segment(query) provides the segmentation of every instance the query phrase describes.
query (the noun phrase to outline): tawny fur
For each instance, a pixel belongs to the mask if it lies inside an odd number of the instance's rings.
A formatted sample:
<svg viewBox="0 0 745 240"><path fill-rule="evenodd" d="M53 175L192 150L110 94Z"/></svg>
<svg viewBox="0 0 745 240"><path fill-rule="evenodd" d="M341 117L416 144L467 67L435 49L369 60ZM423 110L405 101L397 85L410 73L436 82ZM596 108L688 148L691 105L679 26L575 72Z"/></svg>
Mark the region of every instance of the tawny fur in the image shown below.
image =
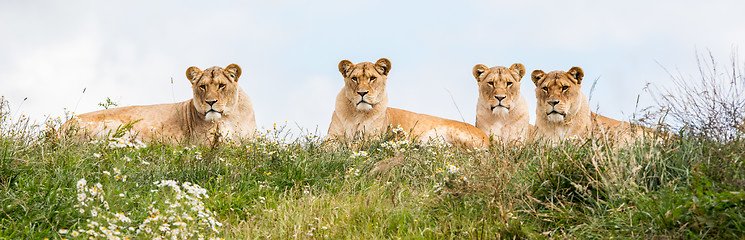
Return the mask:
<svg viewBox="0 0 745 240"><path fill-rule="evenodd" d="M155 139L179 142L185 140L192 143L208 143L213 140L214 133L217 129L227 139L235 140L252 136L255 131L256 124L251 100L237 83L241 70L238 65L232 64L225 68L213 67L202 71L195 67L190 67L185 74L192 84L193 94L193 99L178 103L141 106L131 106L102 110L79 115L63 124L62 130L70 129L75 123L79 128L77 135L85 139L102 138L108 136L125 123L137 121L124 137L145 140Z"/></svg>
<svg viewBox="0 0 745 240"><path fill-rule="evenodd" d="M482 131L470 124L388 107L388 101L386 88L387 75L390 70L391 64L388 59L382 58L375 63L365 62L355 65L347 60L340 61L339 70L344 78L345 85L337 96L334 110L328 132L327 138L334 138L349 140L363 136L374 136L385 131L389 125L400 126L412 136L423 141L427 141L431 138L441 138L449 143L469 147L487 147L489 143L488 137Z"/></svg>
<svg viewBox="0 0 745 240"><path fill-rule="evenodd" d="M581 82L584 75L583 70L578 67L574 67L567 71L553 71L547 74L541 70L532 71L531 77L536 86L535 92L537 101L535 129L538 137L550 141L557 141L574 137L585 138L592 131L598 131L618 136L623 139L630 140L630 125L624 122L605 117L591 112L588 100L581 91Z"/></svg>
<svg viewBox="0 0 745 240"><path fill-rule="evenodd" d="M525 99L520 92L521 80L525 73L525 69L523 65L519 63L515 63L509 68L500 66L489 68L481 64L476 65L473 69L473 74L476 79L479 90L479 96L477 104L476 127L483 131L494 139L504 142L524 140L531 129L528 106Z"/></svg>

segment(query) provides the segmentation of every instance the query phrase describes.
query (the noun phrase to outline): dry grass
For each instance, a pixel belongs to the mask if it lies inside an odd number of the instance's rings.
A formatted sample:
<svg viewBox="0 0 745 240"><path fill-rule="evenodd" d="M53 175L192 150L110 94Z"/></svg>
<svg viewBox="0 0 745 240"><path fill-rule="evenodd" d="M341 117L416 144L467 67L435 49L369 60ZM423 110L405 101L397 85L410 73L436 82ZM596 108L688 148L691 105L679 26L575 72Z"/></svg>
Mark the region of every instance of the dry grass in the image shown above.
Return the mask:
<svg viewBox="0 0 745 240"><path fill-rule="evenodd" d="M658 91L656 100L662 112L667 113L672 118L669 124L676 125L678 130L682 133L706 138L721 142L732 141L742 137L745 124L745 87L745 65L740 62L735 50L728 67L720 67L710 52L707 57L697 54L697 60L699 68L697 77L686 77L682 73L674 74L668 71L674 86L665 87Z"/></svg>

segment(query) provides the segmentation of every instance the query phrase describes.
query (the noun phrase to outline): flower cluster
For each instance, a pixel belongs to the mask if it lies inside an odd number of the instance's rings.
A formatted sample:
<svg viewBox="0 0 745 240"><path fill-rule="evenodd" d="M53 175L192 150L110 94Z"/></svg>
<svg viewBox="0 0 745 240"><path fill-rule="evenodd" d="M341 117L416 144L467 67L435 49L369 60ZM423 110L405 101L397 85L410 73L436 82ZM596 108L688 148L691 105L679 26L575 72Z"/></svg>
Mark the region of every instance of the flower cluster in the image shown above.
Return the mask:
<svg viewBox="0 0 745 240"><path fill-rule="evenodd" d="M114 179L118 181L126 182L128 177L127 176L127 175L122 174L121 170L120 169L115 167L113 170L114 174L113 175ZM102 173L108 175L108 176L112 176L111 172L107 171L103 171Z"/></svg>
<svg viewBox="0 0 745 240"><path fill-rule="evenodd" d="M153 236L153 239L186 239L195 238L204 239L206 234L210 233L215 234L219 233L218 227L224 225L216 220L214 213L204 206L202 199L210 198L206 190L198 185L187 182L180 184L176 181L172 180L155 181L154 185L163 190L164 193L172 193L162 201L156 201L150 204L148 208L150 215L139 224L136 231L137 235ZM163 209L157 207L163 205Z"/></svg>
<svg viewBox="0 0 745 240"><path fill-rule="evenodd" d="M308 197L310 201L312 201L316 199L317 197L313 194L311 190L310 185L305 185L307 186L303 186L303 194L307 197Z"/></svg>
<svg viewBox="0 0 745 240"><path fill-rule="evenodd" d="M257 131L260 135L257 134L257 138L255 138L255 142L259 143L270 144L270 145L284 149L288 148L291 145L285 142L289 132L285 131L287 130L287 121L285 121L283 125L278 125L277 123L273 123L273 129L266 129L262 131Z"/></svg>
<svg viewBox="0 0 745 240"><path fill-rule="evenodd" d="M381 147L385 149L392 150L399 152L406 151L406 147L408 147L411 142L410 142L408 133L399 125L395 127L389 125L388 129L393 135L391 140L381 143Z"/></svg>
<svg viewBox="0 0 745 240"><path fill-rule="evenodd" d="M88 185L87 180L83 178L78 181L76 185L77 189L77 203L74 207L78 209L80 213L89 214L91 218L87 220L87 224L82 228L71 232L71 236L76 237L82 234L95 238L118 239L123 239L127 231L134 231L133 227L126 227L131 223L131 219L125 214L121 212L111 213L108 202L105 197L105 192L101 183L96 183L91 186ZM60 231L61 234L66 234L68 231Z"/></svg>
<svg viewBox="0 0 745 240"><path fill-rule="evenodd" d="M360 170L353 167L349 167L347 171L346 172L345 178L349 178L351 175L358 176L359 176L359 174Z"/></svg>
<svg viewBox="0 0 745 240"><path fill-rule="evenodd" d="M466 152L471 153L476 153L481 152L486 153L488 152L488 148L480 148L476 146L475 146L471 149L466 149Z"/></svg>
<svg viewBox="0 0 745 240"><path fill-rule="evenodd" d="M271 184L270 186L266 181L257 181L257 183L259 187L260 190L266 188L272 188ZM276 186L275 188L277 188Z"/></svg>
<svg viewBox="0 0 745 240"><path fill-rule="evenodd" d="M456 166L448 162L449 163L446 163L448 171L448 173L451 173L452 174L457 172L461 169Z"/></svg>
<svg viewBox="0 0 745 240"><path fill-rule="evenodd" d="M410 142L409 140L402 140L396 141L392 140L390 141L389 141L381 143L381 147L392 150L397 151L405 151L407 146L411 143Z"/></svg>
<svg viewBox="0 0 745 240"><path fill-rule="evenodd" d="M443 137L439 136L437 137L432 137L427 140L425 146L432 147L439 149L448 149L452 148L452 144L446 141Z"/></svg>
<svg viewBox="0 0 745 240"><path fill-rule="evenodd" d="M402 125L397 125L394 129L391 124L391 132L393 132L395 134L402 134L404 138L408 137L408 133L400 126Z"/></svg>
<svg viewBox="0 0 745 240"><path fill-rule="evenodd" d="M366 151L354 151L352 155L351 154L350 158L365 157L369 155L368 154Z"/></svg>
<svg viewBox="0 0 745 240"><path fill-rule="evenodd" d="M80 179L77 183L77 198L78 202L75 206L80 212L89 216L86 225L77 230L71 231L61 228L60 234L69 235L73 237L103 238L110 239L138 239L142 238L159 239L219 239L208 235L215 235L221 232L217 229L223 225L217 221L213 212L206 208L202 200L209 198L206 190L198 185L187 182L180 184L176 181L170 180L159 181L154 183L156 189L150 191L161 193L159 199L151 203L148 208L150 215L141 221L133 221L127 213L113 211L110 207L102 183L97 183L89 186L86 179ZM114 168L114 178L119 175L123 182L126 177L119 169ZM126 197L126 192L115 195L122 198Z"/></svg>
<svg viewBox="0 0 745 240"><path fill-rule="evenodd" d="M110 148L131 148L138 149L146 147L146 145L141 141L137 139L135 139L130 141L123 138L110 138L108 141L107 147Z"/></svg>
<svg viewBox="0 0 745 240"><path fill-rule="evenodd" d="M566 141L575 141L580 139L578 135L570 135L572 136L567 136L563 139Z"/></svg>

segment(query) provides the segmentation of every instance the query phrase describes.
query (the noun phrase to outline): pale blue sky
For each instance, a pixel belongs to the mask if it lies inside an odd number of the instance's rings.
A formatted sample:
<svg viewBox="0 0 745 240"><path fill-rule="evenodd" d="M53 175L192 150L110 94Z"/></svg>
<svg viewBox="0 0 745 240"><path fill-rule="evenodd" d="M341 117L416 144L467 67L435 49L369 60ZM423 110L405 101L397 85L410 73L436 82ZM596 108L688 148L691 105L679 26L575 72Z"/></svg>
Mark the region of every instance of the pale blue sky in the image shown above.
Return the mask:
<svg viewBox="0 0 745 240"><path fill-rule="evenodd" d="M523 78L522 90L534 116L535 97L529 75L535 69L549 71L581 66L585 72L584 92L588 95L593 80L599 79L590 105L604 115L618 119L629 119L634 112L638 95L641 107L655 104L644 88L648 82L663 87L671 84L663 67L687 75L697 75L695 53L710 50L723 66L727 65L734 48L745 45L745 1L620 1L613 3L601 1L381 1L216 1L206 3L199 1L3 1L0 5L0 92L10 101L13 108L40 120L47 116L61 116L64 108L81 113L101 109L97 104L108 97L123 105L140 105L183 101L191 97L190 85L183 74L190 65L204 68L235 63L244 69L239 84L253 99L258 125L266 126L285 121L325 134L333 110L334 98L343 85L337 66L339 60L348 59L354 62L371 61L384 57L393 61L388 86L391 106L442 117L474 123L478 90L470 69L477 64L508 66L519 61L527 67L527 76Z"/></svg>

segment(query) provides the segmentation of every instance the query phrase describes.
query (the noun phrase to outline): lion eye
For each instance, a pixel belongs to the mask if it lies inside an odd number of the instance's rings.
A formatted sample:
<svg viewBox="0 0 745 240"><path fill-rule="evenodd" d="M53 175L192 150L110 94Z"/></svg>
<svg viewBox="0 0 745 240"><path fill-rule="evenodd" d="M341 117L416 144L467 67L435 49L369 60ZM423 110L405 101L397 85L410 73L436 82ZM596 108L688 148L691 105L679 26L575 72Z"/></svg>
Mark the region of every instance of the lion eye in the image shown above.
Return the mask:
<svg viewBox="0 0 745 240"><path fill-rule="evenodd" d="M206 90L206 85L200 85L199 88L203 90Z"/></svg>
<svg viewBox="0 0 745 240"><path fill-rule="evenodd" d="M512 82L507 82L507 85L508 87L512 85L514 83Z"/></svg>
<svg viewBox="0 0 745 240"><path fill-rule="evenodd" d="M371 82L377 79L375 78L377 77L372 76L371 78L370 76L370 82Z"/></svg>
<svg viewBox="0 0 745 240"><path fill-rule="evenodd" d="M352 77L351 79L355 82L357 82L357 77Z"/></svg>
<svg viewBox="0 0 745 240"><path fill-rule="evenodd" d="M567 86L562 86L562 91L566 91L569 87Z"/></svg>
<svg viewBox="0 0 745 240"><path fill-rule="evenodd" d="M494 86L494 82L487 82L489 85L493 87Z"/></svg>
<svg viewBox="0 0 745 240"><path fill-rule="evenodd" d="M219 88L221 89L225 87L225 84L219 84Z"/></svg>
<svg viewBox="0 0 745 240"><path fill-rule="evenodd" d="M543 90L547 92L548 91L548 87L542 87L542 91Z"/></svg>

